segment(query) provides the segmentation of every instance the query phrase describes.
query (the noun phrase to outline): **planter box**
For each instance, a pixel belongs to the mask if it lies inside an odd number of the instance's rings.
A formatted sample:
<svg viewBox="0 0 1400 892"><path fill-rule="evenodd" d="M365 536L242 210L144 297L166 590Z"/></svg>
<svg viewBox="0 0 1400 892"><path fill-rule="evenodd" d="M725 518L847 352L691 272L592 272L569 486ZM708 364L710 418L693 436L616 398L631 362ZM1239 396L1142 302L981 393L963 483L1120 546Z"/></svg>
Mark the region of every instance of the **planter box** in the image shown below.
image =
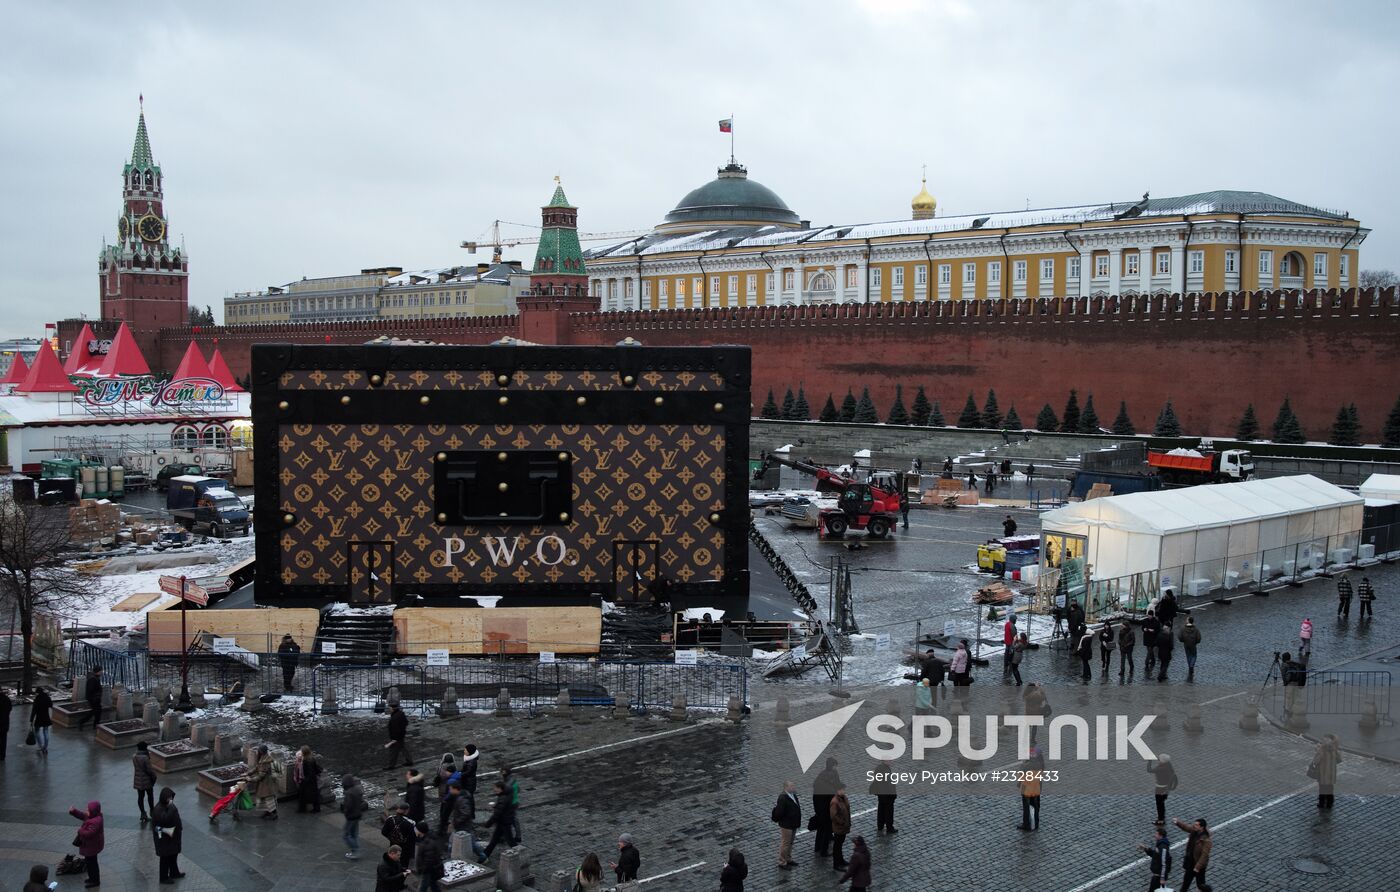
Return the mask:
<svg viewBox="0 0 1400 892"><path fill-rule="evenodd" d="M156 741L159 736L158 729L146 725L142 719L129 719L99 725L96 734L97 742L111 749L133 748L141 741Z"/></svg>
<svg viewBox="0 0 1400 892"><path fill-rule="evenodd" d="M198 772L197 792L202 793L216 799L221 798L228 793L229 788L243 778L246 774L248 769L245 763L240 762L228 765L202 770Z"/></svg>
<svg viewBox="0 0 1400 892"><path fill-rule="evenodd" d="M78 724L91 715L91 710L86 701L68 701L60 703L56 703L51 711L51 716L54 726L65 728L76 728Z"/></svg>
<svg viewBox="0 0 1400 892"><path fill-rule="evenodd" d="M148 751L151 766L159 774L164 774L197 769L204 769L209 767L211 760L210 749L198 746L186 740L151 745Z"/></svg>
<svg viewBox="0 0 1400 892"><path fill-rule="evenodd" d="M445 876L438 882L442 888L458 890L462 892L496 892L496 872L482 865L467 861L450 860L444 862Z"/></svg>

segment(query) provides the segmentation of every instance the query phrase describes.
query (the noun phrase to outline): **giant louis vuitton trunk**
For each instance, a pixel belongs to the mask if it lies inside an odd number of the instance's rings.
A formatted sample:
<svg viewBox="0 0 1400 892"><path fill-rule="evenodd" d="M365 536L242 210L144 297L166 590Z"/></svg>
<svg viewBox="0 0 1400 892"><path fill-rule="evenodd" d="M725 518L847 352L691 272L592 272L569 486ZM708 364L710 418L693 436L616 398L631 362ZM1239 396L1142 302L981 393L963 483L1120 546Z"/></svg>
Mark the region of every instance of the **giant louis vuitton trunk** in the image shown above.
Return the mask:
<svg viewBox="0 0 1400 892"><path fill-rule="evenodd" d="M406 345L308 346L254 345L252 356L257 545L257 601L265 605L306 606L337 602L469 607L473 596L501 597L506 606L583 604L661 598L677 605L744 610L748 595L746 467L750 408L750 351L742 346L696 348Z"/></svg>

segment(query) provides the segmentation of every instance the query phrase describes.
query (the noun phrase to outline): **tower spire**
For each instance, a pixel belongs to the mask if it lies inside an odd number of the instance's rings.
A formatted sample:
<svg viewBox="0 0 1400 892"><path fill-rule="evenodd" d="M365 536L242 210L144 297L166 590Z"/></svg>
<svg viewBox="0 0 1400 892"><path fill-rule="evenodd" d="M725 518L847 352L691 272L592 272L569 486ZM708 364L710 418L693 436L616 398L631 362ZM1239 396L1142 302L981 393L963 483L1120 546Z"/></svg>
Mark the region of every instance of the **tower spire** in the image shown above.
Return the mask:
<svg viewBox="0 0 1400 892"><path fill-rule="evenodd" d="M144 114L144 97L139 95L140 108L138 123L131 160L131 167L138 169L151 169L156 166L153 160Z"/></svg>

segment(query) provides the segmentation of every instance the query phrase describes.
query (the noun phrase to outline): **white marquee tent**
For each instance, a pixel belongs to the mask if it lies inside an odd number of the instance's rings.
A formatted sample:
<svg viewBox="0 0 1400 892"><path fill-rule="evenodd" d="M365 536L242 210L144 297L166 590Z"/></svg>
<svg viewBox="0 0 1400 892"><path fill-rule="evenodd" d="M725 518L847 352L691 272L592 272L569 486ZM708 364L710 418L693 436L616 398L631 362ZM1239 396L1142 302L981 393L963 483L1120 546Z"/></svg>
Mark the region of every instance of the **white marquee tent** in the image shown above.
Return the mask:
<svg viewBox="0 0 1400 892"><path fill-rule="evenodd" d="M1366 481L1361 484L1359 494L1365 499L1400 501L1400 475L1377 474L1369 475Z"/></svg>
<svg viewBox="0 0 1400 892"><path fill-rule="evenodd" d="M1174 588L1193 595L1254 581L1301 575L1333 563L1350 563L1355 559L1362 522L1362 498L1311 475L1296 476L1105 497L1070 504L1042 515L1042 560L1053 566L1057 555L1083 560L1093 581L1121 579L1144 575L1133 588Z"/></svg>

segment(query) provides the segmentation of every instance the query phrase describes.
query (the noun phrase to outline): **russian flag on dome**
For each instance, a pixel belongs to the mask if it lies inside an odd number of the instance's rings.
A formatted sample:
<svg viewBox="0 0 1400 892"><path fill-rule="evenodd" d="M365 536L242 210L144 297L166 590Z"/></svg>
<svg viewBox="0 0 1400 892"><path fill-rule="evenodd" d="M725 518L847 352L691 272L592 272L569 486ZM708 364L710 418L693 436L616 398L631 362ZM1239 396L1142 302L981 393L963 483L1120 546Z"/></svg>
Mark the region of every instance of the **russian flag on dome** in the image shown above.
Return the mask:
<svg viewBox="0 0 1400 892"><path fill-rule="evenodd" d="M723 133L732 133L732 118L724 119L719 120L719 130Z"/></svg>

